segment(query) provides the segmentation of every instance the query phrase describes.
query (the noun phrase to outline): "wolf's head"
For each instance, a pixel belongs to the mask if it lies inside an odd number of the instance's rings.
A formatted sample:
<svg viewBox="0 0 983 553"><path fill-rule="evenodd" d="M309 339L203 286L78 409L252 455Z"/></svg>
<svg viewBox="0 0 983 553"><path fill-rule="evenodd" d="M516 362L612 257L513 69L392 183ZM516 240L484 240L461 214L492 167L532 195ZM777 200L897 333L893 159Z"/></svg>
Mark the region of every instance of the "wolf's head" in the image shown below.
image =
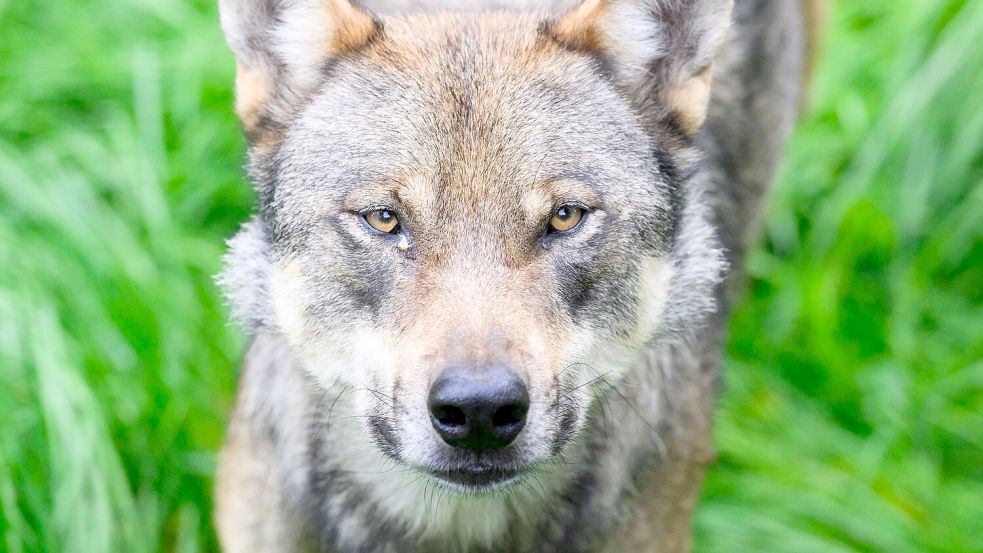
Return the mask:
<svg viewBox="0 0 983 553"><path fill-rule="evenodd" d="M260 215L234 241L225 278L236 311L255 328L280 335L315 382L326 390L340 384L351 391L355 411L373 448L456 489L474 491L497 489L524 471L557 455L588 421L592 401L636 363L642 352L663 340L684 338L712 308L712 287L720 278L721 262L703 213L693 142L707 109L713 53L727 29L730 0L588 0L566 12L376 16L346 0L221 0L223 26L238 60L237 110L249 139L250 170L260 197Z"/></svg>

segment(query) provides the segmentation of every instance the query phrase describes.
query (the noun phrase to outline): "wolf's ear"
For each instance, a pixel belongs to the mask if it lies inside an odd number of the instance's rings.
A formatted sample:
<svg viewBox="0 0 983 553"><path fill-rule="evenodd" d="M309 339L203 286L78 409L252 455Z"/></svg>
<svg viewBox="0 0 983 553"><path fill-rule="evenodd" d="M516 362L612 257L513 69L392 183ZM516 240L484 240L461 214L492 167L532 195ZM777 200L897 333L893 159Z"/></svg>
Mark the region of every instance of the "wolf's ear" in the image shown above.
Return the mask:
<svg viewBox="0 0 983 553"><path fill-rule="evenodd" d="M706 116L714 55L724 39L729 25L732 0L583 0L579 5L543 28L548 34L567 47L597 55L608 64L617 79L650 108L654 106L673 119L683 132L692 135L698 130Z"/></svg>
<svg viewBox="0 0 983 553"><path fill-rule="evenodd" d="M229 45L237 58L236 110L250 139L264 132L263 124L280 121L297 100L310 93L318 83L323 66L332 58L357 49L374 39L382 30L380 22L352 0L219 0L222 27Z"/></svg>

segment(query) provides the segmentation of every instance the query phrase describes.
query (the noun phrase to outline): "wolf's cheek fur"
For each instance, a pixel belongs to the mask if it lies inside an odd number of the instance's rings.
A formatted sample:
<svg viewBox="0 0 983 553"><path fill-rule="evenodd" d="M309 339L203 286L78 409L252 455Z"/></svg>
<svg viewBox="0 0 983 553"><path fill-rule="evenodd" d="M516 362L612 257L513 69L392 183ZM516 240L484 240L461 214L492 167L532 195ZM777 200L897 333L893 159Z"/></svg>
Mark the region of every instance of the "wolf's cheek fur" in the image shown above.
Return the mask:
<svg viewBox="0 0 983 553"><path fill-rule="evenodd" d="M574 324L575 329L566 341L563 354L564 366L576 369L560 373L559 392L566 402L559 402L572 426L565 432L576 432L585 422L586 413L599 392L617 383L638 360L640 355L661 334L665 332L664 317L675 268L668 256L643 256L633 287L630 279L620 283L635 288L630 300L624 300L617 317L634 323L621 331L614 331L609 327L598 327L595 320L589 318Z"/></svg>
<svg viewBox="0 0 983 553"><path fill-rule="evenodd" d="M393 342L364 315L364 310L346 309L346 317L327 317L321 313L333 303L344 305L341 292L333 290L323 282L311 282L311 277L304 275L301 261L291 255L272 264L270 271L270 300L275 328L308 372L325 390L340 382L360 390L373 386L373 382L380 379L379 371L395 365L398 361L391 346Z"/></svg>

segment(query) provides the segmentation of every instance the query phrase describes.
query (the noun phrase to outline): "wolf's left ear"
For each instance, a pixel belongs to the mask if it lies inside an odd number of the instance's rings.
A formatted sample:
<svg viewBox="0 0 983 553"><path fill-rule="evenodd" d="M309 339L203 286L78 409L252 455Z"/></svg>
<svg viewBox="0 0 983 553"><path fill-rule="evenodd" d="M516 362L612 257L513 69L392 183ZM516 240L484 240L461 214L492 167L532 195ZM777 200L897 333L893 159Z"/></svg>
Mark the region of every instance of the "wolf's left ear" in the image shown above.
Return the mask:
<svg viewBox="0 0 983 553"><path fill-rule="evenodd" d="M546 24L543 31L567 47L597 55L609 65L616 79L649 108L659 108L665 116L671 117L683 132L692 135L697 131L705 119L709 99L713 57L724 39L730 22L732 0L583 0L580 4L559 18Z"/></svg>
<svg viewBox="0 0 983 553"><path fill-rule="evenodd" d="M219 0L222 28L237 59L236 110L249 137L253 140L265 132L270 123L282 122L292 108L320 83L323 67L332 58L356 50L382 33L381 23L351 0Z"/></svg>

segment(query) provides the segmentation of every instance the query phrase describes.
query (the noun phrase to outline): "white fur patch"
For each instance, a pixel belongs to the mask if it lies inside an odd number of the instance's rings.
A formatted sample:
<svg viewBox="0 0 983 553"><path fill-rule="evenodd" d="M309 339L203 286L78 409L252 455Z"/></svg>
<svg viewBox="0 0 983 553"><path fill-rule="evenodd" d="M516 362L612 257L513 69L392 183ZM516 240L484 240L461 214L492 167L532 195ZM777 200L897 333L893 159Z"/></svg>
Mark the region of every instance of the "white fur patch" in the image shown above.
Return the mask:
<svg viewBox="0 0 983 553"><path fill-rule="evenodd" d="M611 56L624 71L624 76L646 71L646 67L650 62L663 54L664 46L659 38L661 31L661 23L653 18L644 2L613 2L605 13L600 26L604 35L604 44Z"/></svg>
<svg viewBox="0 0 983 553"><path fill-rule="evenodd" d="M308 89L318 78L318 69L330 50L330 42L336 31L335 25L325 4L321 2L302 2L284 11L281 17L281 23L274 30L272 39L275 53L290 69L294 81L301 90Z"/></svg>
<svg viewBox="0 0 983 553"><path fill-rule="evenodd" d="M640 301L641 309L639 314L636 334L644 343L651 339L658 331L665 309L674 269L670 260L665 257L647 257L642 260L640 291Z"/></svg>
<svg viewBox="0 0 983 553"><path fill-rule="evenodd" d="M550 197L544 192L537 188L530 188L523 193L520 202L522 208L526 214L531 219L535 219L542 216L544 212L550 210Z"/></svg>
<svg viewBox="0 0 983 553"><path fill-rule="evenodd" d="M288 258L275 264L270 273L271 300L276 326L294 351L301 352L305 350L305 304L303 296L305 286L299 264L294 258Z"/></svg>

